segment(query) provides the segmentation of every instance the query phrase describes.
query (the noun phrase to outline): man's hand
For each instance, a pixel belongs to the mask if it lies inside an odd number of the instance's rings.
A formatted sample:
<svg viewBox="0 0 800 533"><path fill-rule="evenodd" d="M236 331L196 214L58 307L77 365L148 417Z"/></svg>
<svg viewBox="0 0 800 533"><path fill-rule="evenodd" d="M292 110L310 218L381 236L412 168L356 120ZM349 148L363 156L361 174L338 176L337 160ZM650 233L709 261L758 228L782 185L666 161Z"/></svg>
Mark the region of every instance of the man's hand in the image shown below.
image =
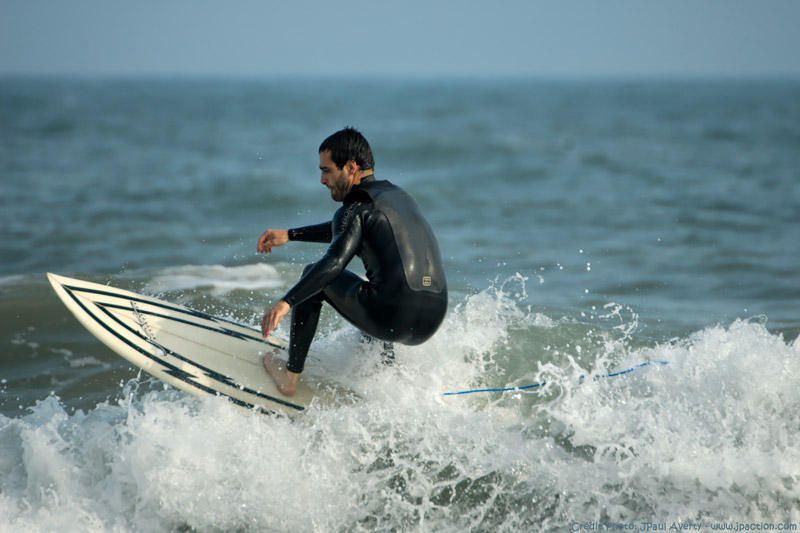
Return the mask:
<svg viewBox="0 0 800 533"><path fill-rule="evenodd" d="M280 246L288 242L288 230L280 229L267 229L258 240L257 247L257 252L262 253L270 253L272 248L275 247Z"/></svg>
<svg viewBox="0 0 800 533"><path fill-rule="evenodd" d="M290 310L289 304L283 300L281 300L276 304L267 312L264 314L261 324L262 334L266 339L272 331L276 328L279 323Z"/></svg>

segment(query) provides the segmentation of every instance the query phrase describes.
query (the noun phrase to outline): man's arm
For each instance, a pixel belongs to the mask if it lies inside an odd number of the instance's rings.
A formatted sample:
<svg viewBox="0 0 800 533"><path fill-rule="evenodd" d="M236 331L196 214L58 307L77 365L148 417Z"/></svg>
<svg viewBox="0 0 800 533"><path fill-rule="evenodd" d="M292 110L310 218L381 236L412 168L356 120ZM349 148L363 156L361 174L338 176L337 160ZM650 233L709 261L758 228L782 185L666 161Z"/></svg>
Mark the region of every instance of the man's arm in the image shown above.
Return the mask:
<svg viewBox="0 0 800 533"><path fill-rule="evenodd" d="M288 230L288 240L293 241L329 243L332 241L332 222L329 221L324 223L302 227L291 229Z"/></svg>
<svg viewBox="0 0 800 533"><path fill-rule="evenodd" d="M359 213L362 204L357 202L343 208L342 219L346 221L344 229L335 238L323 257L312 266L299 281L282 299L292 307L312 296L320 291L341 273L356 253L360 245L363 231L361 217Z"/></svg>
<svg viewBox="0 0 800 533"><path fill-rule="evenodd" d="M268 229L259 237L257 245L257 252L262 253L270 253L273 247L281 246L289 241L300 241L329 243L332 239L332 222L328 222L319 224L286 230L284 229Z"/></svg>

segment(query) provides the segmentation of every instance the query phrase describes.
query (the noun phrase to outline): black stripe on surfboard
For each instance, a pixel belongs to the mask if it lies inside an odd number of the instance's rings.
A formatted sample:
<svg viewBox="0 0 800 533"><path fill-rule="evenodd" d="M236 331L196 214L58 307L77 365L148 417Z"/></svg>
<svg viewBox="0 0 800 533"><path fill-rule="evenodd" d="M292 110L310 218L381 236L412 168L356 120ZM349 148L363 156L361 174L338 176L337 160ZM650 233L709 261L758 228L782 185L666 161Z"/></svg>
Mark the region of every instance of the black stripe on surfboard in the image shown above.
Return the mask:
<svg viewBox="0 0 800 533"><path fill-rule="evenodd" d="M251 340L261 343L265 343L272 347L280 347L272 343L266 342L263 338L244 334L231 330L222 326L214 327L184 319L139 308L138 311L141 314L174 321L180 323L207 330L241 340ZM130 311L132 307L122 305L103 302L93 302L99 306L113 308Z"/></svg>
<svg viewBox="0 0 800 533"><path fill-rule="evenodd" d="M205 366L174 351L167 347L144 336L138 331L123 322L109 310L105 308L107 304L94 302L108 317L135 336L144 341L162 350L166 353L191 365L203 371L206 376L231 387L268 400L273 401L295 408L300 407L295 404L290 403L237 383L227 376ZM127 311L133 311L133 309L113 305L113 307Z"/></svg>
<svg viewBox="0 0 800 533"><path fill-rule="evenodd" d="M209 393L222 395L237 403L252 407L259 407L240 400L221 391L209 388L192 380L197 377L157 357L138 346L132 343L110 327L91 312L72 292L68 291L72 299L90 316L99 324L128 345L152 360L169 369L165 372L197 388ZM245 390L254 395L297 410L304 410L304 407L248 388L242 388L225 376L220 375L225 379L223 383L239 390ZM130 331L136 336L166 352L175 355L180 359L210 372L214 372L167 348L157 343L153 343L112 316L111 318Z"/></svg>
<svg viewBox="0 0 800 533"><path fill-rule="evenodd" d="M122 306L110 303L93 301L95 305L103 310L105 314L131 333L146 342L153 345L175 357L202 370L210 378L247 393L299 410L304 410L304 407L238 384L229 377L219 373L196 362L160 344L151 341L107 311L104 307L110 307L126 311L137 311L128 306ZM170 310L176 311L210 321L222 321L250 329L235 322L197 311L176 307L146 299L129 297L118 293L69 285L61 285L75 298L72 292L86 292L103 295L126 300L129 304L132 300ZM222 326L218 329L202 324L138 308L139 313L184 323L191 326L205 329L239 339L248 338L270 346L285 350L281 345L266 341L262 338L249 336L227 329ZM141 352L149 357L154 358L149 352ZM91 314L86 308L81 305L87 313ZM108 329L105 324L101 322L102 325ZM137 346L138 351L142 351Z"/></svg>
<svg viewBox="0 0 800 533"><path fill-rule="evenodd" d="M96 294L142 303L199 318L213 322L224 322L251 330L257 331L250 327L232 320L212 315L192 309L173 306L161 301L153 299L143 298L136 295L126 295L114 292L71 285L63 285L61 286L72 291ZM253 336L252 339L262 342L281 349L285 349L285 347L262 338ZM232 336L239 335L245 335L231 331ZM203 326L193 323L191 325Z"/></svg>
<svg viewBox="0 0 800 533"><path fill-rule="evenodd" d="M94 302L96 306L102 310L109 318L138 338L145 342L157 347L166 353L189 364L203 371L209 377L235 388L241 388L231 378L204 366L172 350L158 342L148 338L122 321L110 311L106 307L111 307L128 311L134 311L129 307L127 308L115 305L110 305ZM271 399L268 395L264 397Z"/></svg>
<svg viewBox="0 0 800 533"><path fill-rule="evenodd" d="M131 342L127 339L123 337L116 331L111 328L96 316L70 291L67 292L70 296L83 310L88 315L104 328L120 340L135 350L163 367L162 370L173 377L182 381L193 387L213 395L221 395L226 397L229 401L248 408L260 408L260 407L213 389L195 381L195 376L157 357Z"/></svg>
<svg viewBox="0 0 800 533"><path fill-rule="evenodd" d="M236 404L249 408L265 409L263 407L252 404L206 386L193 380L197 377L161 359L136 345L110 327L87 308L72 291L72 287L62 285L67 291L69 295L83 311L97 323L110 333L135 350L165 368L164 372L180 380L193 387L213 395L221 395ZM266 395L260 394L258 395L276 403L281 404L302 412L305 408L299 405Z"/></svg>

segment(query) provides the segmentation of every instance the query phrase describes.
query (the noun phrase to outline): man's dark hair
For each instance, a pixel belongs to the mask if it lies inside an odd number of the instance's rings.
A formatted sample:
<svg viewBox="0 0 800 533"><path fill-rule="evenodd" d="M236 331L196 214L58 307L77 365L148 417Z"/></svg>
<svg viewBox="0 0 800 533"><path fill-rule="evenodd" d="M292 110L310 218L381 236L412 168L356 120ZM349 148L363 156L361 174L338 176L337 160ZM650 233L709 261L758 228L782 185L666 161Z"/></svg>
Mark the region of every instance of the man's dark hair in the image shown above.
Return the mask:
<svg viewBox="0 0 800 533"><path fill-rule="evenodd" d="M362 170L373 169L374 165L373 155L369 144L366 139L359 131L352 127L348 126L341 130L334 133L324 140L319 148L319 152L330 151L333 162L341 169L348 161L353 160Z"/></svg>

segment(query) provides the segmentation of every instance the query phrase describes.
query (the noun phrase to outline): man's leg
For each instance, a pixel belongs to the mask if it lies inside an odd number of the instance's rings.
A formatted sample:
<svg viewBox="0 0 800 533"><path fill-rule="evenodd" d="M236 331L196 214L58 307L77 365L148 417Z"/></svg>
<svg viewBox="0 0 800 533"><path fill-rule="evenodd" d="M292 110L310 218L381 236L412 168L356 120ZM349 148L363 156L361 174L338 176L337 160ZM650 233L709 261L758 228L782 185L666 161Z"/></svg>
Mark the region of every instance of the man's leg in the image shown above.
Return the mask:
<svg viewBox="0 0 800 533"><path fill-rule="evenodd" d="M291 311L290 339L289 344L289 358L288 363L284 363L281 359L272 357L269 353L264 356L263 363L265 368L275 382L281 393L288 396L294 395L300 374L303 370L305 361L318 324L322 304L323 294L319 293L312 297L294 306ZM307 265L302 272L304 276L312 265Z"/></svg>
<svg viewBox="0 0 800 533"><path fill-rule="evenodd" d="M268 353L264 358L263 364L282 393L288 396L293 395L318 324L322 301L326 301L343 317L366 334L385 340L394 334L394 330L390 327L381 326L364 303L364 296L361 292L366 280L349 271L345 270L322 291L305 301L295 305L292 310L289 350L289 361L285 365L281 360L271 357ZM384 362L391 362L394 356L393 345L385 341L382 355ZM307 265L303 272L304 275L312 265Z"/></svg>
<svg viewBox="0 0 800 533"><path fill-rule="evenodd" d="M291 326L290 333L288 370L295 373L301 373L312 341L318 325L322 305L323 293L321 292L294 306L291 312Z"/></svg>

